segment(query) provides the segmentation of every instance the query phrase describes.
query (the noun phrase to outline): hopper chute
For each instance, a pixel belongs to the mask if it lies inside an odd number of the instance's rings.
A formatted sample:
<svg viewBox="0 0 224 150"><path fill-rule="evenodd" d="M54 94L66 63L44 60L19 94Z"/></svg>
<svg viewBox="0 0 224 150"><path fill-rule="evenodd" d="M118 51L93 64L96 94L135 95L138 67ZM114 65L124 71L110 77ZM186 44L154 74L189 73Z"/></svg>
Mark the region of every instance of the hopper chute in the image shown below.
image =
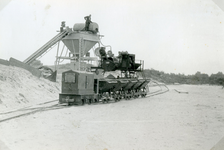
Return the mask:
<svg viewBox="0 0 224 150"><path fill-rule="evenodd" d="M77 23L71 28L65 25L65 21L61 21L61 26L58 34L46 43L36 51L23 61L23 63L28 65L32 65L32 63L43 56L48 52L55 46L57 46L57 51L55 63L55 69L54 67L55 72L52 71L50 76L46 76L44 75L42 76L46 78L49 77L48 79L52 81L56 81L56 74L57 66L65 60L70 60L70 63L71 69L84 70L82 71L89 70L91 66L98 62L98 58L96 57L90 57L90 53L89 52L94 46L97 42L100 46L101 41L100 43L99 27L97 23L91 21L91 15L90 15L83 18L87 21L84 23ZM42 68L41 72L43 73L47 72L47 74L49 70L42 66ZM59 46L61 41L64 43L63 47ZM67 47L67 51L66 49L64 50L65 47ZM66 52L70 51L70 53Z"/></svg>
<svg viewBox="0 0 224 150"><path fill-rule="evenodd" d="M63 42L73 55L74 54L79 54L81 49L82 52L81 55L82 58L96 43L98 43L100 40L99 35L87 33L88 32L73 32L73 33L67 36L62 39Z"/></svg>

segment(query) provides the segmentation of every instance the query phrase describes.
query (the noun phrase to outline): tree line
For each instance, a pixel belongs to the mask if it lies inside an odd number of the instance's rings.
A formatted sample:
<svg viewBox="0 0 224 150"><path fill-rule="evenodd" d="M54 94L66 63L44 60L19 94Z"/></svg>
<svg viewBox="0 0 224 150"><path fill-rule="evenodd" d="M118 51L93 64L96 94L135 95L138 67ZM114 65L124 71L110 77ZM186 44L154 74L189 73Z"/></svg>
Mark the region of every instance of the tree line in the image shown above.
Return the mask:
<svg viewBox="0 0 224 150"><path fill-rule="evenodd" d="M164 73L163 71L159 71L152 69L147 69L143 71L145 72L144 73L145 77L148 77L167 84L173 84L177 83L182 84L202 84L219 85L223 85L224 87L224 74L221 72L219 72L215 74L211 74L210 76L207 74L199 72L199 71L197 72L193 75L189 75L169 73Z"/></svg>

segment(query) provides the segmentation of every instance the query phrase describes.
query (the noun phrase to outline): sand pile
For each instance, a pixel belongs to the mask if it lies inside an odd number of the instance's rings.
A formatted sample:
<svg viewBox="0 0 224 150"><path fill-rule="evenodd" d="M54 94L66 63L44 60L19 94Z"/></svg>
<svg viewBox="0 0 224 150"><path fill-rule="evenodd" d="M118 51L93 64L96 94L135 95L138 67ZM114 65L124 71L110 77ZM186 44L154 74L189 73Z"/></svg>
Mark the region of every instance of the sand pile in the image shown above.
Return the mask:
<svg viewBox="0 0 224 150"><path fill-rule="evenodd" d="M5 66L0 64L0 111L24 107L26 106L57 99L60 91L60 87L58 82L54 83L42 78L38 78L34 76L29 72L26 70L17 67L9 66Z"/></svg>

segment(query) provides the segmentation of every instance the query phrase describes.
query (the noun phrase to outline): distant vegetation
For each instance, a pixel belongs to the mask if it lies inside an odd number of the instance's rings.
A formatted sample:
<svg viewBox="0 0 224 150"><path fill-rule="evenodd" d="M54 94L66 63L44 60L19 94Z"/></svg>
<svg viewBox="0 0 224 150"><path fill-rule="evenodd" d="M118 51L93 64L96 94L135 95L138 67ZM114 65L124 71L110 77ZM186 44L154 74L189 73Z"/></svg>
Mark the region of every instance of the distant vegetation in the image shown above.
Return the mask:
<svg viewBox="0 0 224 150"><path fill-rule="evenodd" d="M220 85L224 86L224 74L221 72L215 73L217 74L212 74L210 75L199 72L198 72L193 75L189 75L169 73L165 73L162 71L160 71L152 69L145 69L144 71L145 77L148 77L161 82L168 84L176 84L174 83L181 84L194 84L196 85L201 84ZM58 73L60 73L64 71L70 70L70 64L60 64L62 65L57 66ZM54 71L54 66L47 66L53 69ZM37 61L36 64L39 64ZM140 76L142 75L140 74L139 74Z"/></svg>
<svg viewBox="0 0 224 150"><path fill-rule="evenodd" d="M162 82L169 84L173 84L177 83L182 84L202 84L219 85L223 85L224 87L224 74L221 72L215 73L217 74L211 74L210 76L207 74L203 74L205 73L198 72L193 75L189 75L169 73L164 73L163 71L159 71L152 69L145 69L144 72L145 76L156 80Z"/></svg>

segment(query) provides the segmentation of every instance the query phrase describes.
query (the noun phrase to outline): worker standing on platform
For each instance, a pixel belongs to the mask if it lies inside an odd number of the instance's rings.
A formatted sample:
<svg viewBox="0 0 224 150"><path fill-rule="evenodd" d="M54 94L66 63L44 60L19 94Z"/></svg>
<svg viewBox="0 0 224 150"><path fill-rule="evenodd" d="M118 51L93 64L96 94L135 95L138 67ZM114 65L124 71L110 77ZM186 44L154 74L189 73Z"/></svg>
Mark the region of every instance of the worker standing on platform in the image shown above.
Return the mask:
<svg viewBox="0 0 224 150"><path fill-rule="evenodd" d="M84 17L85 21L86 19L85 26L85 30L88 31L89 30L89 26L92 21L91 20L91 15Z"/></svg>

